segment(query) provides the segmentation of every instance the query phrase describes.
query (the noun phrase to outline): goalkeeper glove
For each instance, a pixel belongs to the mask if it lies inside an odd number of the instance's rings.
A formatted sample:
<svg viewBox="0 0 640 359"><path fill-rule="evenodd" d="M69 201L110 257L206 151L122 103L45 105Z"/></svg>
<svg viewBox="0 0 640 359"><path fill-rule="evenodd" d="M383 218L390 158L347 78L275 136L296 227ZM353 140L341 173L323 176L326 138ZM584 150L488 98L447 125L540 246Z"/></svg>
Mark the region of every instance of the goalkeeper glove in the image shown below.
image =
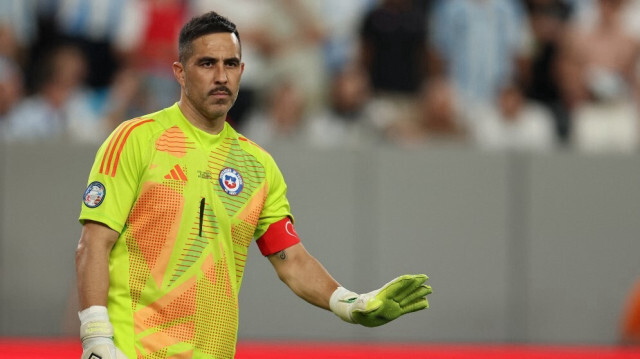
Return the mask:
<svg viewBox="0 0 640 359"><path fill-rule="evenodd" d="M81 328L80 328L83 351L81 359L127 359L126 355L116 348L113 339L113 328L108 318L107 308L103 306L92 306L78 313L81 323Z"/></svg>
<svg viewBox="0 0 640 359"><path fill-rule="evenodd" d="M417 275L404 275L396 278L377 290L364 294L357 294L342 287L336 289L330 299L330 310L345 321L369 327L376 327L387 323L397 318L401 315L428 308L429 304L426 296L432 292L431 286L424 284L428 277L422 273Z"/></svg>

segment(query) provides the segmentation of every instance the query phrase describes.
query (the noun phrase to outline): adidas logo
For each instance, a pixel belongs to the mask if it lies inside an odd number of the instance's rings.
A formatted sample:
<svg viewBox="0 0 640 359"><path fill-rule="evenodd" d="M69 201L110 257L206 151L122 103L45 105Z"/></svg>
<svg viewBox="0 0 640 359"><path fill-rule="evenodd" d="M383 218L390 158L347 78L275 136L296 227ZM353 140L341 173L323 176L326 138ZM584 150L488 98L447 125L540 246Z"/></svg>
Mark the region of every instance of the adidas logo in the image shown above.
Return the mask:
<svg viewBox="0 0 640 359"><path fill-rule="evenodd" d="M187 177L182 169L179 165L175 165L173 169L171 169L170 173L164 176L165 179L171 179L176 180L187 181Z"/></svg>

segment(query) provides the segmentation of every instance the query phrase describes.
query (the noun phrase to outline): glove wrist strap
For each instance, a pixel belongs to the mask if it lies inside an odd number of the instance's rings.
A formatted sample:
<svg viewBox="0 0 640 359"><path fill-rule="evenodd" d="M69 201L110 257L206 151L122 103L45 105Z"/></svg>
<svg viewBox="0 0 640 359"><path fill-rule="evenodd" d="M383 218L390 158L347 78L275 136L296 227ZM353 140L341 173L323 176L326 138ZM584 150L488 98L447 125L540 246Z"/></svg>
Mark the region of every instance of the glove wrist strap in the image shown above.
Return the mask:
<svg viewBox="0 0 640 359"><path fill-rule="evenodd" d="M113 338L113 328L109 320L107 308L103 306L92 306L78 313L81 324L80 331L80 336L83 341L90 339L99 337L108 338Z"/></svg>
<svg viewBox="0 0 640 359"><path fill-rule="evenodd" d="M330 298L330 302L329 302L331 311L343 320L350 323L355 323L352 318L351 313L352 303L354 303L358 297L358 294L351 291L343 287L338 287L333 293Z"/></svg>

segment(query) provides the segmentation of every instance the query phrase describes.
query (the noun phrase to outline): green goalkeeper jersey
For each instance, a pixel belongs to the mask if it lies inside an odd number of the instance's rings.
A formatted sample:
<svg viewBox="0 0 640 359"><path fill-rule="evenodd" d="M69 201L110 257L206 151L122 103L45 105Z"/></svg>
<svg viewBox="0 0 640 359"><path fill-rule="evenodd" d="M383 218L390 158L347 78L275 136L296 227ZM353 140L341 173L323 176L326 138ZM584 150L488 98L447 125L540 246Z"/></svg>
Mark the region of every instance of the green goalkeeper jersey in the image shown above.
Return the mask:
<svg viewBox="0 0 640 359"><path fill-rule="evenodd" d="M254 143L240 135L226 123L219 135L211 135L193 126L176 105L144 117L122 123L103 144L96 155L83 200L80 221L90 220L103 223L120 234L110 256L109 265L110 279L108 310L114 328L116 345L130 358L234 358L238 321L238 296L251 238L260 238L271 224L291 216L284 179L271 156Z"/></svg>

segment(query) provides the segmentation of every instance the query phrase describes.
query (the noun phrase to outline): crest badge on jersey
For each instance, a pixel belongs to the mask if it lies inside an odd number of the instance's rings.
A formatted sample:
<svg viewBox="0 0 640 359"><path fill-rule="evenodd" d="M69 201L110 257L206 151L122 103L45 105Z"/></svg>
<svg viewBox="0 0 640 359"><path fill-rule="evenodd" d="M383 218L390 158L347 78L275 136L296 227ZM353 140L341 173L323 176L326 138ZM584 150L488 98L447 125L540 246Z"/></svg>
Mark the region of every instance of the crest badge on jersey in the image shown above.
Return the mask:
<svg viewBox="0 0 640 359"><path fill-rule="evenodd" d="M106 193L106 188L101 182L95 181L90 183L84 193L83 201L86 206L90 208L95 208L99 206L103 201L105 197Z"/></svg>
<svg viewBox="0 0 640 359"><path fill-rule="evenodd" d="M220 185L225 192L230 195L235 196L242 192L243 186L243 179L239 172L232 168L224 168L219 175L219 181Z"/></svg>

